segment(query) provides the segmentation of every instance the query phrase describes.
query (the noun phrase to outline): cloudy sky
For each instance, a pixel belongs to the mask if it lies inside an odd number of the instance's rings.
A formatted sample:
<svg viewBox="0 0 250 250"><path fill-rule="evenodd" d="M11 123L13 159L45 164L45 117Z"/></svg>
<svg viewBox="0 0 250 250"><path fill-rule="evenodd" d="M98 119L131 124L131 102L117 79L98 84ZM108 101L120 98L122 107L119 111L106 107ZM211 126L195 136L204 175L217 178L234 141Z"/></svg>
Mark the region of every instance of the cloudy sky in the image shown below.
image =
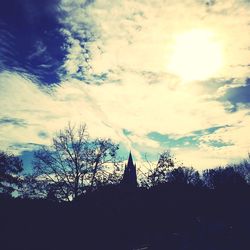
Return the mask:
<svg viewBox="0 0 250 250"><path fill-rule="evenodd" d="M121 155L131 150L138 161L142 160L146 152L149 159L155 159L158 153L168 148L185 164L200 169L222 165L245 158L250 149L250 1L246 0L158 0L152 1L130 0L1 0L0 8L0 149L12 151L21 155L26 162L38 145L49 144L54 133L65 126L70 121L74 123L86 123L91 137L109 137L121 144Z"/></svg>

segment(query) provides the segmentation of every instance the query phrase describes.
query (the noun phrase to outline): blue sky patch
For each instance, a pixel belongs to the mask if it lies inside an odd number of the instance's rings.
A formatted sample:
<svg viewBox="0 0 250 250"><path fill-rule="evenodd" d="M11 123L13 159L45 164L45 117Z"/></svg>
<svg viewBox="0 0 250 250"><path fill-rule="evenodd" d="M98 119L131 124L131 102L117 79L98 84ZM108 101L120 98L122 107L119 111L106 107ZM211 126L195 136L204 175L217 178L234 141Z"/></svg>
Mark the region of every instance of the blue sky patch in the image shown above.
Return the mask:
<svg viewBox="0 0 250 250"><path fill-rule="evenodd" d="M224 96L220 98L220 100L225 101L229 101L233 106L231 111L234 112L238 110L237 104L244 104L249 107L250 103L250 78L248 78L245 83L245 86L242 86L233 88L229 88Z"/></svg>
<svg viewBox="0 0 250 250"><path fill-rule="evenodd" d="M227 127L228 126L215 126L217 127L212 127L207 129L194 131L187 136L185 136L175 139L173 135L164 135L158 132L152 132L148 134L148 138L159 142L162 147L170 148L182 147L186 147L191 148L198 147L200 143L200 137L203 135L208 135L213 133L222 128ZM219 145L219 143L217 144L214 145Z"/></svg>
<svg viewBox="0 0 250 250"><path fill-rule="evenodd" d="M206 143L206 144L212 147L219 148L223 147L235 145L232 143L228 143L218 140L211 140L207 142Z"/></svg>
<svg viewBox="0 0 250 250"><path fill-rule="evenodd" d="M126 136L132 135L133 134L132 131L126 130L128 129L123 129L123 134Z"/></svg>
<svg viewBox="0 0 250 250"><path fill-rule="evenodd" d="M62 65L65 54L62 48L64 43L64 38L60 32L61 25L58 21L58 16L64 14L59 11L59 0L46 0L40 1L24 0L14 0L10 1L0 1L0 28L1 32L0 41L0 54L1 60L0 67L0 71L6 70L30 74L39 81L46 84L56 83L60 81L60 68Z"/></svg>

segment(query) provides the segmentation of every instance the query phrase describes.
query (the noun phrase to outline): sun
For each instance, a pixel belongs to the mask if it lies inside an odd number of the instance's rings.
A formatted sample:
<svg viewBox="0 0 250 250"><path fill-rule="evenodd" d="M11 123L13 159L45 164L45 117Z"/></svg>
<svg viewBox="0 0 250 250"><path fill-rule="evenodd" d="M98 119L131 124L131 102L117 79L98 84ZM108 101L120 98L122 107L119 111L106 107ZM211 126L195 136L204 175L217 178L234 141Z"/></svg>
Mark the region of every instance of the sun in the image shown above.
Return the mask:
<svg viewBox="0 0 250 250"><path fill-rule="evenodd" d="M211 32L206 30L199 30L197 29L177 35L173 47L168 66L168 71L178 76L185 82L196 80L204 80L214 76L221 68L223 63L222 48L221 44L215 39L215 35Z"/></svg>

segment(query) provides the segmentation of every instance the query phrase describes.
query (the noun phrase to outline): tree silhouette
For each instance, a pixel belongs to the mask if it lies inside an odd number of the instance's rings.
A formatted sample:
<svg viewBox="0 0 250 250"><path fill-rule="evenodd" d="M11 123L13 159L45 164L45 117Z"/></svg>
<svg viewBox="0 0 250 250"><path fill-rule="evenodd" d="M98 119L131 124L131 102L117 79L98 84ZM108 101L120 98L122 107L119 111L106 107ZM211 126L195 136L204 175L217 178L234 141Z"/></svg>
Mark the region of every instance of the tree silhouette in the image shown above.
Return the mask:
<svg viewBox="0 0 250 250"><path fill-rule="evenodd" d="M248 184L250 184L250 153L249 153L247 158L241 161L240 163L236 164L231 164L230 166L234 168L234 170L238 173L245 179Z"/></svg>
<svg viewBox="0 0 250 250"><path fill-rule="evenodd" d="M13 191L17 190L19 185L20 185L20 178L19 174L23 171L22 162L18 157L8 153L1 151L0 152L0 193L7 195L12 195Z"/></svg>
<svg viewBox="0 0 250 250"><path fill-rule="evenodd" d="M179 167L174 169L169 172L167 177L167 181L174 184L185 185L189 185L189 184L193 185L197 185L201 184L200 176L198 171L194 170L193 168L183 167Z"/></svg>
<svg viewBox="0 0 250 250"><path fill-rule="evenodd" d="M60 131L53 139L53 144L49 147L44 146L39 150L35 152L33 165L36 178L36 180L44 183L44 181L47 183L46 190L51 198L52 194L60 200L71 200L76 198L88 190L93 190L102 179L106 179L103 177L111 174L110 168L116 167L118 163L117 156L118 145L113 143L110 139L100 139L90 140L85 125L82 125L78 127L73 127L69 124L65 129Z"/></svg>
<svg viewBox="0 0 250 250"><path fill-rule="evenodd" d="M246 183L245 179L241 175L240 173L236 172L234 168L232 167L225 167L227 168L217 167L219 168L211 169L203 171L203 178L204 184L208 187L212 189L216 189L220 188L231 187L242 185Z"/></svg>
<svg viewBox="0 0 250 250"><path fill-rule="evenodd" d="M171 169L173 169L175 166L174 158L170 151L168 150L160 154L156 167L151 171L150 172L147 178L151 186L152 185L157 185L155 184L163 183L167 181L167 176Z"/></svg>
<svg viewBox="0 0 250 250"><path fill-rule="evenodd" d="M22 176L22 183L21 187L19 191L19 196L23 198L36 199L45 198L48 196L48 192L50 192L50 187L45 178L40 179L36 174L32 173L31 174L27 174Z"/></svg>

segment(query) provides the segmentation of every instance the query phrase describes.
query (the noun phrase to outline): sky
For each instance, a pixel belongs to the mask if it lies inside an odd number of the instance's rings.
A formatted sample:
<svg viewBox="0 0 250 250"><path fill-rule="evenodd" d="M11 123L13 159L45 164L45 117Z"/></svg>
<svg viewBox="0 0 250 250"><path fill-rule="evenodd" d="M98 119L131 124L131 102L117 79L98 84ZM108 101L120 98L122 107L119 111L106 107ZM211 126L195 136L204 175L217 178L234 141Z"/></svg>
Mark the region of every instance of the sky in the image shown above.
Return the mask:
<svg viewBox="0 0 250 250"><path fill-rule="evenodd" d="M247 156L250 145L250 1L246 0L158 0L152 1L129 0L1 0L0 6L0 149L10 151L20 155L28 165L33 152L42 145L49 145L55 132L65 127L69 121L74 124L85 123L92 138L99 137L110 138L121 145L120 154L125 155L131 150L137 162L143 162L144 158L154 161L162 151L170 149L177 159L186 165L199 169L215 167L239 161Z"/></svg>

